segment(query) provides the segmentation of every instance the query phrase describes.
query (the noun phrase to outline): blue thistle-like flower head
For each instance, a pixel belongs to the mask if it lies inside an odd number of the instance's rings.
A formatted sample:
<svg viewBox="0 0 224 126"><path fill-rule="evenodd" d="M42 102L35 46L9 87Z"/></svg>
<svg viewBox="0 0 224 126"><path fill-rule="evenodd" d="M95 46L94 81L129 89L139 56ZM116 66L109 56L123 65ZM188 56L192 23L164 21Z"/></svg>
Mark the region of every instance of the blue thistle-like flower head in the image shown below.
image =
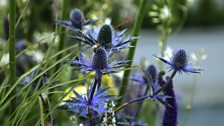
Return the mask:
<svg viewBox="0 0 224 126"><path fill-rule="evenodd" d="M74 27L80 30L82 29L83 23L85 19L84 16L83 12L79 9L76 8L74 9L70 12L70 19L73 26Z"/></svg>
<svg viewBox="0 0 224 126"><path fill-rule="evenodd" d="M130 35L126 37L125 33L126 33L127 30L126 29L116 33L115 32L112 27L113 26L108 25L104 25L99 27L94 27L94 29L90 30L87 33L89 34L85 34L78 29L73 29L73 30L76 34L76 36L69 36L75 39L91 46L93 46L97 43L98 43L107 50L117 51L123 49L130 47L128 44L129 43L138 38L136 37L130 36Z"/></svg>
<svg viewBox="0 0 224 126"><path fill-rule="evenodd" d="M67 108L72 111L78 114L80 114L80 116L88 118L88 109L90 109L99 114L103 114L106 109L104 107L104 102L105 102L110 99L114 97L115 96L106 94L109 88L104 88L106 89L98 89L96 93L94 94L93 99L91 103L92 104L88 104L88 100L87 95L82 95L78 94L74 89L73 92L74 93L76 97L72 97L72 100L69 100L65 101L67 105Z"/></svg>
<svg viewBox="0 0 224 126"><path fill-rule="evenodd" d="M186 52L184 51L186 50L181 49L177 51L173 54L172 58L169 59L171 60L167 60L163 58L161 58L155 55L153 55L157 58L170 66L170 71L173 70L175 70L179 72L180 73L184 72L197 73L201 73L199 72L204 69L199 68L192 68L191 65L193 64L188 63L188 56Z"/></svg>
<svg viewBox="0 0 224 126"><path fill-rule="evenodd" d="M140 74L134 74L132 78L130 79L133 81L138 82L142 84L148 84L152 82L152 83L156 83L157 77L157 73L158 75L156 67L153 65L149 65L145 71L145 74L141 76L138 75ZM151 82L148 82L149 81Z"/></svg>
<svg viewBox="0 0 224 126"><path fill-rule="evenodd" d="M171 61L171 62L173 65L173 69L182 69L182 70L186 68L188 64L188 58L186 53L185 50L181 49L174 53L172 60Z"/></svg>
<svg viewBox="0 0 224 126"><path fill-rule="evenodd" d="M112 29L110 25L104 24L106 25L103 25L100 29L98 36L98 38L97 39L101 46L105 47L106 49L109 48L110 48L112 40Z"/></svg>
<svg viewBox="0 0 224 126"><path fill-rule="evenodd" d="M95 70L102 70L107 68L108 56L106 50L104 48L100 48L99 45L94 45L96 46L92 48L94 48L94 52L95 52L93 56L92 65Z"/></svg>
<svg viewBox="0 0 224 126"><path fill-rule="evenodd" d="M72 60L68 61L75 65L79 67L82 71L82 72L93 71L100 71L106 73L112 73L121 71L119 69L119 68L124 67L128 61L124 59L114 60L116 59L110 60L111 52L107 52L104 48L99 46L99 44L97 44L93 46L94 53L92 57L87 56L86 54L81 52L81 58L78 60Z"/></svg>
<svg viewBox="0 0 224 126"><path fill-rule="evenodd" d="M77 29L82 30L83 28L83 26L88 25L92 23L94 23L98 21L98 19L85 20L85 17L83 13L80 9L76 8L71 11L69 16L70 20L71 21L61 20L57 20L57 23L69 29Z"/></svg>
<svg viewBox="0 0 224 126"><path fill-rule="evenodd" d="M149 65L147 69L146 70L146 74L148 78L152 80L153 83L155 83L157 79L158 74L157 71L156 67L153 65Z"/></svg>

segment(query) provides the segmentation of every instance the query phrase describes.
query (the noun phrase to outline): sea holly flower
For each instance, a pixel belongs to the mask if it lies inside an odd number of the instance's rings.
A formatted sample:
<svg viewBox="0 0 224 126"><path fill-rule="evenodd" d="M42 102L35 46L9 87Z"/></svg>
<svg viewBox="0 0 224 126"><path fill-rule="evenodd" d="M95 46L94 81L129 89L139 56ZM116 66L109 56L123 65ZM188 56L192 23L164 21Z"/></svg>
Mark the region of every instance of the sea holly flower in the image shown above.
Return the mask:
<svg viewBox="0 0 224 126"><path fill-rule="evenodd" d="M79 41L81 41L88 45L93 46L98 43L99 44L107 50L113 50L111 51L118 50L119 50L130 47L131 46L127 45L129 43L138 38L130 35L126 37L125 33L126 33L127 30L126 29L116 33L115 32L112 27L112 26L106 24L99 27L94 27L93 30L89 30L87 35L83 33L78 29L72 29L76 32L76 36L69 36Z"/></svg>
<svg viewBox="0 0 224 126"><path fill-rule="evenodd" d="M132 78L131 79L132 81L139 82L141 84L148 84L149 82L147 81L153 82L151 83L155 83L157 78L157 70L155 66L153 65L149 65L145 71L144 70L144 75L140 76L138 75L140 74L134 74Z"/></svg>
<svg viewBox="0 0 224 126"><path fill-rule="evenodd" d="M109 99L113 98L115 96L106 94L109 88L104 88L106 89L98 89L96 93L93 96L91 103L89 105L89 97L88 99L87 95L82 95L78 94L74 89L73 92L74 93L76 97L72 97L71 100L69 100L65 101L68 109L80 115L80 116L88 118L88 113L89 113L88 109L90 109L99 114L103 114L106 109L104 107L104 102L105 102ZM92 90L91 88L90 90Z"/></svg>
<svg viewBox="0 0 224 126"><path fill-rule="evenodd" d="M108 73L119 72L119 68L125 66L128 61L124 60L124 59L112 61L110 63L109 61L111 54L111 53L106 51L104 48L99 46L99 44L93 45L94 53L92 57L88 57L86 54L81 52L82 58L78 60L70 60L71 63L77 65L82 71L83 72L99 71L101 72Z"/></svg>
<svg viewBox="0 0 224 126"><path fill-rule="evenodd" d="M80 9L77 8L73 9L70 13L70 17L69 15L70 21L58 20L57 19L57 23L69 29L76 29L74 28L81 30L84 28L82 27L91 23L94 23L98 21L98 19L85 20L84 14L83 13Z"/></svg>
<svg viewBox="0 0 224 126"><path fill-rule="evenodd" d="M169 69L170 67L169 71L176 71L180 73L184 72L197 73L201 73L199 72L204 69L199 68L195 68L191 67L193 65L189 63L188 62L188 56L186 52L184 51L186 50L180 49L178 51L174 52L173 56L168 60L167 60L163 58L161 58L155 55L154 56L163 62L169 65Z"/></svg>

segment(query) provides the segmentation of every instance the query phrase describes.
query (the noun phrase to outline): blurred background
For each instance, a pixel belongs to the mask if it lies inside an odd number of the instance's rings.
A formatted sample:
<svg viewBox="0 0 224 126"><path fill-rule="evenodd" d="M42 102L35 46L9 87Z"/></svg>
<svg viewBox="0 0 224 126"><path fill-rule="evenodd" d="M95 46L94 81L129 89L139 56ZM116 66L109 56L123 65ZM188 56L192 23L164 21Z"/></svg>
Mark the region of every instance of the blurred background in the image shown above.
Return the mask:
<svg viewBox="0 0 224 126"><path fill-rule="evenodd" d="M179 117L179 125L194 126L212 126L222 126L224 117L224 89L222 73L224 59L222 54L224 45L224 0L179 0L174 2L171 7L172 21L166 25L161 25L166 29L172 29L167 32L165 40L168 47L165 51L175 50L182 48L190 53L190 59L192 62L205 69L200 75L193 75L189 74L177 75L174 80L175 87L178 98L180 112ZM17 0L17 20L20 20L20 24L17 27L17 41L24 40L24 44L21 46L28 46L47 34L54 32L55 28L55 20L59 18L61 7L61 0ZM127 28L131 31L139 3L139 0L68 0L67 17L69 17L69 12L74 8L79 8L84 12L87 19L94 18L99 18L106 22L110 23L117 29ZM140 64L143 59L146 59L148 63L158 63L152 55L153 53L160 55L158 42L164 35L164 29L161 29L160 25L152 15L154 3L158 5L161 3L150 0L145 15L139 41L138 42L134 60L134 65ZM3 50L4 41L8 39L7 29L8 11L8 0L0 0L0 31L1 39L0 48ZM30 55L35 55L35 62L37 62L43 57L43 53L40 51L36 51L39 53L30 53ZM0 66L2 67L6 61L7 55L1 59ZM157 117L161 117L160 113ZM158 126L160 121L158 120Z"/></svg>

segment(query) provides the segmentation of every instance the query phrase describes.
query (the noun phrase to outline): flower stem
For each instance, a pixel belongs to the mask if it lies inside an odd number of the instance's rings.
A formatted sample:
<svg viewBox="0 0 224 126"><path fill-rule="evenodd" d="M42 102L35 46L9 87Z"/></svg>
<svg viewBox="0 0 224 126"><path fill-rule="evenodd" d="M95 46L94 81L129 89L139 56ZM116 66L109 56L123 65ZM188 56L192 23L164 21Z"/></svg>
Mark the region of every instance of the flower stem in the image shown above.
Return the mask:
<svg viewBox="0 0 224 126"><path fill-rule="evenodd" d="M153 94L154 96L161 92L162 91L166 88L171 84L173 84L171 82L174 76L176 75L177 71L178 70L174 70L169 78L169 79L165 85L164 85Z"/></svg>
<svg viewBox="0 0 224 126"><path fill-rule="evenodd" d="M60 39L58 47L58 52L62 50L63 49L65 44L64 45L65 41L64 43L65 37L65 29L63 26L60 30ZM66 11L68 7L67 8L68 2L68 0L63 0L62 7L61 16L61 20L65 20L66 18L66 12L68 11ZM58 54L57 61L62 58L63 54L60 54L59 56ZM56 65L55 70L56 71L59 69L60 65L60 63Z"/></svg>
<svg viewBox="0 0 224 126"><path fill-rule="evenodd" d="M14 83L15 85L16 79L16 62L15 55L16 57L15 41L15 34L16 36L15 29L15 24L16 2L15 0L10 0L10 10L9 27L10 27L9 32L9 63L10 67L9 65L10 71L10 87L13 87ZM12 100L10 105L11 109L10 107L10 112L13 113L16 107L15 108L16 104L16 98L15 98L13 99ZM14 96L16 92L15 88L11 94L11 96Z"/></svg>
<svg viewBox="0 0 224 126"><path fill-rule="evenodd" d="M94 94L97 86L98 84L98 89L100 87L102 79L102 72L98 71L96 71L94 83L94 84L90 86L92 86L90 92L88 103L88 105L91 105Z"/></svg>
<svg viewBox="0 0 224 126"><path fill-rule="evenodd" d="M97 89L100 89L101 88L102 78L102 72L100 71L97 72L98 76L98 84Z"/></svg>
<svg viewBox="0 0 224 126"><path fill-rule="evenodd" d="M143 19L147 5L148 0L141 0L140 3L140 4L136 18L135 22L134 23L132 34L134 36L138 36L140 31ZM125 96L124 95L126 91L126 88L128 84L128 78L130 75L130 70L128 70L124 72L124 74L122 82L120 87L119 96ZM135 51L137 40L134 40L131 44L132 48L130 48L128 53L127 56L127 60L131 60L130 61L129 63L128 61L127 68L131 67ZM123 97L118 101L118 106L122 104L121 103L123 99Z"/></svg>
<svg viewBox="0 0 224 126"><path fill-rule="evenodd" d="M97 86L98 81L96 77L95 76L94 84L90 86L92 86L90 92L88 103L88 105L91 105L92 100L95 92L95 90Z"/></svg>
<svg viewBox="0 0 224 126"><path fill-rule="evenodd" d="M154 93L151 95L146 95L139 98L136 98L125 103L121 105L116 108L115 109L114 111L116 112L127 106L132 103L137 102L143 101L144 100L153 98L155 96L162 91L168 87L166 86L170 86L168 85L173 84L171 82L174 76L176 75L177 71L178 70L174 70L166 84L164 85Z"/></svg>
<svg viewBox="0 0 224 126"><path fill-rule="evenodd" d="M152 96L151 95L147 95L139 98L136 98L127 102L116 108L115 109L114 111L116 112L120 110L130 104L136 102L143 101L143 100L152 98Z"/></svg>
<svg viewBox="0 0 224 126"><path fill-rule="evenodd" d="M141 101L138 105L137 109L134 114L132 122L136 122L135 121L137 118L140 110L143 104L143 101ZM147 87L145 91L144 96L146 96L149 90L149 86L147 84Z"/></svg>

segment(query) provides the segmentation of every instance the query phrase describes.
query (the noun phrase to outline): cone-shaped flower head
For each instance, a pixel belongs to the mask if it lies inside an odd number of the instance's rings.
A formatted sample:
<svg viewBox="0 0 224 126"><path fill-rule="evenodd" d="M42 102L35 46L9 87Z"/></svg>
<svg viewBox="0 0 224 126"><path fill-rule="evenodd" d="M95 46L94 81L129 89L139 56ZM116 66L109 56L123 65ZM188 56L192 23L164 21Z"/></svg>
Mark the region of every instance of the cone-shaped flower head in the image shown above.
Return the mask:
<svg viewBox="0 0 224 126"><path fill-rule="evenodd" d="M82 72L93 71L100 71L105 73L118 72L120 71L120 68L125 66L128 61L124 59L114 59L111 57L112 53L105 50L103 46L102 48L99 44L96 44L92 47L94 52L92 57L87 56L86 54L81 52L82 58L81 58L78 60L70 60L70 62L74 65L78 66L82 71Z"/></svg>
<svg viewBox="0 0 224 126"><path fill-rule="evenodd" d="M106 49L110 47L111 46L112 38L112 29L110 25L104 24L106 25L103 25L100 29L98 36L98 39L97 37L99 44L100 42L100 45L106 48Z"/></svg>
<svg viewBox="0 0 224 126"><path fill-rule="evenodd" d="M138 38L136 37L130 36L132 35L127 36L124 34L128 31L125 29L119 32L115 32L111 25L106 25L106 24L104 25L99 27L95 27L87 32L89 34L84 33L78 29L73 29L74 32L75 30L76 36L70 36L70 37L87 44L88 45L93 46L97 43L98 43L108 51L108 50L117 51L122 49L129 48L129 43Z"/></svg>
<svg viewBox="0 0 224 126"><path fill-rule="evenodd" d="M154 83L152 84L156 83L157 79L157 73L158 75L156 67L152 64L153 65L149 65L145 70L145 74L143 75L142 76L138 74L134 74L132 78L131 79L132 81L139 82L141 84L145 84Z"/></svg>
<svg viewBox="0 0 224 126"><path fill-rule="evenodd" d="M108 59L106 50L105 49L100 47L99 45L95 45L93 48L95 53L94 52L92 63L93 68L96 70L102 70L107 68L107 63Z"/></svg>
<svg viewBox="0 0 224 126"><path fill-rule="evenodd" d="M149 65L147 69L146 70L147 77L152 80L153 83L155 83L157 78L157 73L158 75L156 67L153 65Z"/></svg>
<svg viewBox="0 0 224 126"><path fill-rule="evenodd" d="M92 23L94 23L98 21L100 19L95 19L85 20L85 17L83 13L80 9L77 8L73 9L70 13L70 17L69 15L70 21L64 20L57 20L56 22L61 25L71 30L71 29L76 30L74 29L82 30L83 28L83 26L88 25Z"/></svg>
<svg viewBox="0 0 224 126"><path fill-rule="evenodd" d="M186 50L180 49L179 50L175 52L170 60L167 60L163 58L161 58L155 55L154 56L170 66L170 71L173 70L175 70L179 72L179 73L186 72L197 73L201 73L199 72L204 69L199 68L192 68L191 64L192 65L193 64L188 63L188 56L186 52L184 51Z"/></svg>
<svg viewBox="0 0 224 126"><path fill-rule="evenodd" d="M185 50L181 49L179 50L173 55L173 59L171 61L172 65L173 63L173 68L176 69L185 69L187 66L188 62L188 58L186 53Z"/></svg>
<svg viewBox="0 0 224 126"><path fill-rule="evenodd" d="M81 30L83 25L84 20L85 20L83 12L79 9L75 8L77 9L73 9L70 13L70 19L73 26L78 29Z"/></svg>

